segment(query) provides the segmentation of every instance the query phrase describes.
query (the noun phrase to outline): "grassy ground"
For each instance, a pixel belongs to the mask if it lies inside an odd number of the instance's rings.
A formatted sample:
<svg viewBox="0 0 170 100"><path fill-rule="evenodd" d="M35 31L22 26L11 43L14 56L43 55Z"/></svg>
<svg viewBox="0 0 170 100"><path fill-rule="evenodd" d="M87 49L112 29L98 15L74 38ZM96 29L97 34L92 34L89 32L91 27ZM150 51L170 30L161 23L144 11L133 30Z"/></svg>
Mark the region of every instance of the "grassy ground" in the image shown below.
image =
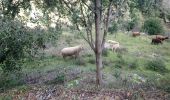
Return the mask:
<svg viewBox="0 0 170 100"><path fill-rule="evenodd" d="M170 42L166 41L161 45L151 45L151 36L144 35L133 38L130 34L126 33L119 33L115 35L108 35L106 40L111 39L120 42L120 45L126 48L127 51L120 53L116 53L109 50L103 55L103 63L104 67L102 71L103 71L104 89L125 89L132 90L135 88L141 88L146 87L146 90L150 90L152 88L158 87L163 88L163 91L170 91L166 86L170 81L168 80L170 75L169 71L170 69ZM95 82L95 64L94 55L87 44L80 36L72 34L68 34L66 31L63 36L59 39L58 46L52 50L47 52L44 57L29 61L23 65L23 71L21 75L23 80L22 79L23 84L18 87L14 87L13 89L17 89L19 91L30 91L30 85L34 85L41 84L41 86L45 86L50 84L59 84L63 85L65 89L76 88L93 89ZM73 46L79 44L83 44L86 49L82 52L80 57L76 60L68 57L65 61L60 55L59 52L64 46ZM156 59L157 65L161 69L159 66L165 66L166 71L159 71L148 70L147 67L152 65L147 63ZM11 88L5 91L1 88L3 91L2 96L6 91L9 96ZM163 80L161 85L159 79ZM165 85L165 88L160 86ZM54 53L48 53L52 51Z"/></svg>

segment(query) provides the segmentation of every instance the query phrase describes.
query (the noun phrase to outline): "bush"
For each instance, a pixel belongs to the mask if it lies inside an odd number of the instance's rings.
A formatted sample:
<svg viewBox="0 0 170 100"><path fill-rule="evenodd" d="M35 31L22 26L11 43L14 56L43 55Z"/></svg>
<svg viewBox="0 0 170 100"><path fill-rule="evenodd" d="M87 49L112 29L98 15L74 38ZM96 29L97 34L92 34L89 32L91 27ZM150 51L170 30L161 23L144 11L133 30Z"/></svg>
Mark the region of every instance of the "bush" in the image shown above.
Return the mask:
<svg viewBox="0 0 170 100"><path fill-rule="evenodd" d="M2 68L4 72L14 71L17 70L21 70L20 64L22 64L24 60L22 59L35 56L37 49L43 45L45 40L44 39L44 35L42 34L43 32L38 29L39 30L36 30L30 29L24 26L24 24L17 20L12 20L1 18L0 21L0 56L0 60L1 68Z"/></svg>
<svg viewBox="0 0 170 100"><path fill-rule="evenodd" d="M146 66L148 66L146 68L153 71L161 72L165 72L169 71L167 70L164 62L160 59L156 58L156 59L149 61L148 62Z"/></svg>
<svg viewBox="0 0 170 100"><path fill-rule="evenodd" d="M121 54L119 54L117 55L118 59L115 63L115 67L118 68L122 68L126 63Z"/></svg>
<svg viewBox="0 0 170 100"><path fill-rule="evenodd" d="M151 35L162 34L164 32L163 27L163 25L162 25L160 20L156 18L150 18L148 19L144 22L143 29L144 30L147 32L149 32L147 33Z"/></svg>
<svg viewBox="0 0 170 100"><path fill-rule="evenodd" d="M127 31L129 31L133 29L135 25L135 22L131 21L129 22L128 22L126 27Z"/></svg>
<svg viewBox="0 0 170 100"><path fill-rule="evenodd" d="M115 22L113 22L111 27L108 28L108 33L109 31L112 35L113 33L118 31L118 24Z"/></svg>
<svg viewBox="0 0 170 100"><path fill-rule="evenodd" d="M22 78L20 73L4 73L6 74L1 74L1 75L0 79L1 77L0 84L0 92L4 91L6 89L10 88L24 84L24 82L23 78Z"/></svg>

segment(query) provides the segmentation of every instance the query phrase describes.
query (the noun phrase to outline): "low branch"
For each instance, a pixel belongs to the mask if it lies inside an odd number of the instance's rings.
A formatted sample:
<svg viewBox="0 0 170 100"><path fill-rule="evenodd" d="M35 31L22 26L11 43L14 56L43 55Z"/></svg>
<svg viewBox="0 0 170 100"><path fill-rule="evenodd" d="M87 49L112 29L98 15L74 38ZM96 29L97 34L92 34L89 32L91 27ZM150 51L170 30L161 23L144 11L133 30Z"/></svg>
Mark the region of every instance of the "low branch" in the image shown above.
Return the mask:
<svg viewBox="0 0 170 100"><path fill-rule="evenodd" d="M109 20L111 18L109 18L112 10L111 9L113 4L113 0L110 0L109 6L107 12L106 21L104 21L105 28L104 29L104 33L102 41L102 47L104 47L105 39L107 35L108 30Z"/></svg>

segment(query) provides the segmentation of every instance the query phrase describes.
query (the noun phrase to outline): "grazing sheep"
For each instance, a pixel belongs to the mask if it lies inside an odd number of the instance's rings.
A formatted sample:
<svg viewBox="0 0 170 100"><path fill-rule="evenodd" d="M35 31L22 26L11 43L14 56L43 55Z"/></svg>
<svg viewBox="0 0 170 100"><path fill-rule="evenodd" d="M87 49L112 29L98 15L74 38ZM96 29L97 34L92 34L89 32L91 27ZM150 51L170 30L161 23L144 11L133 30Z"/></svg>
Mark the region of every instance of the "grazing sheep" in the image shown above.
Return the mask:
<svg viewBox="0 0 170 100"><path fill-rule="evenodd" d="M114 51L114 52L119 48L120 48L119 42L118 44L116 44L112 45L112 51Z"/></svg>
<svg viewBox="0 0 170 100"><path fill-rule="evenodd" d="M64 48L61 50L61 53L63 57L64 58L68 56L73 56L74 55L76 59L79 55L80 51L84 50L82 49L84 48L80 45L77 46Z"/></svg>
<svg viewBox="0 0 170 100"><path fill-rule="evenodd" d="M133 37L140 36L140 32L132 32L132 35Z"/></svg>
<svg viewBox="0 0 170 100"><path fill-rule="evenodd" d="M158 38L152 38L152 40L151 44L160 44L158 43L162 44L162 40Z"/></svg>
<svg viewBox="0 0 170 100"><path fill-rule="evenodd" d="M104 48L107 49L111 49L112 51L116 51L116 49L120 47L119 42L111 40L109 40L104 44Z"/></svg>
<svg viewBox="0 0 170 100"><path fill-rule="evenodd" d="M113 44L119 44L119 42L111 40L109 40L106 42Z"/></svg>
<svg viewBox="0 0 170 100"><path fill-rule="evenodd" d="M169 39L169 37L168 36L156 35L156 37L154 37L163 41L167 39Z"/></svg>

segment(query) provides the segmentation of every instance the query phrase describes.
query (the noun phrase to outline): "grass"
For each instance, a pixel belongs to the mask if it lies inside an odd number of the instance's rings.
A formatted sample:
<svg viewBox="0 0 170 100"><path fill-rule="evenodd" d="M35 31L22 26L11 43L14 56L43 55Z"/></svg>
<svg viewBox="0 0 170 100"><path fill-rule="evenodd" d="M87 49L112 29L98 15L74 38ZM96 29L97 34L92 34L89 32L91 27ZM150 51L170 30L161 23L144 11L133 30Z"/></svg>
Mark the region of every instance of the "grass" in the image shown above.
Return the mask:
<svg viewBox="0 0 170 100"><path fill-rule="evenodd" d="M112 75L114 78L114 76L118 70L121 73L120 77L126 77L130 75L137 74L143 76L147 78L152 78L149 76L160 74L159 72L152 71L146 69L146 63L150 60L154 59L156 57L161 58L165 63L166 68L170 70L170 51L169 53L170 47L170 42L164 42L163 45L151 45L151 40L150 36L147 36L133 37L128 34L119 33L116 37L113 35L108 34L107 39L108 40L109 39L117 41L124 47L127 48L128 52L127 52L120 54L110 51L109 50L107 55L103 57L104 65L103 71L104 73ZM95 68L95 57L93 53L90 49L86 42L82 39L78 38L79 42L75 39L74 40L75 35L69 35L69 38L73 38L69 42L70 45L75 45L78 43L82 43L86 48L87 49L81 53L85 55L81 55L79 58L83 60L80 63L74 59L68 57L65 61L62 57L58 56L48 56L41 59L35 59L31 61L26 61L28 62L23 65L23 73L28 73L28 74L33 72L37 73L38 72L43 73L42 75L46 75L44 73L48 73L49 71L53 71L57 69L72 69L79 68L85 73L91 72L95 73L96 69ZM129 68L130 64L134 64L135 68ZM116 68L117 64L123 66L120 68ZM166 77L169 72L162 75L162 76L166 75ZM108 78L108 83L110 83L109 81L114 79L110 79ZM64 42L64 36L61 36L61 37ZM68 38L67 36L67 41L65 42L68 42ZM59 48L60 46L61 45L56 46ZM110 77L108 76L107 76L106 77Z"/></svg>

